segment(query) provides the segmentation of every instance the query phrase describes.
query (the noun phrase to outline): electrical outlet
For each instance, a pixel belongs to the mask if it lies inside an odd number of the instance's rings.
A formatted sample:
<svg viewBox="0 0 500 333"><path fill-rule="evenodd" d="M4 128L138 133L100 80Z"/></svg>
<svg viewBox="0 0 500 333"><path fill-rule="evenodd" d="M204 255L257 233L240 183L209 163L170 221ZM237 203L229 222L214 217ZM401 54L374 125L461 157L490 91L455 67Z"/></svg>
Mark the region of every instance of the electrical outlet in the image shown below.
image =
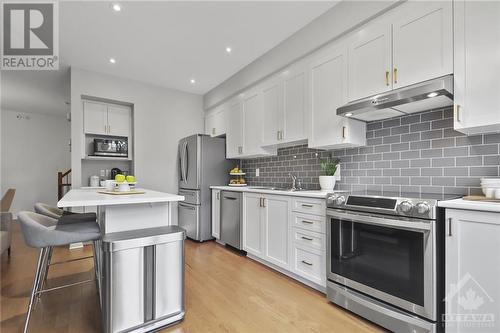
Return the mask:
<svg viewBox="0 0 500 333"><path fill-rule="evenodd" d="M258 177L260 176L260 169L258 168L256 168L256 173L255 171L256 177Z"/></svg>

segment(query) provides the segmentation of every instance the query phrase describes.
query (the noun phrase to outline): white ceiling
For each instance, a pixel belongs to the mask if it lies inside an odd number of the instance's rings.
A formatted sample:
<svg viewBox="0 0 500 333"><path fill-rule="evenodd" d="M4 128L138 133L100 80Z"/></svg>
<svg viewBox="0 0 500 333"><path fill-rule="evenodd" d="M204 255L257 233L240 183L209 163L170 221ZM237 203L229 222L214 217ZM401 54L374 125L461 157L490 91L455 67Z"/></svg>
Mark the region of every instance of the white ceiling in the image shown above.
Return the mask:
<svg viewBox="0 0 500 333"><path fill-rule="evenodd" d="M69 97L69 90L61 89L69 82L66 73L69 65L90 70L114 75L199 94L203 94L219 84L338 3L333 1L251 1L247 2L231 1L121 1L121 12L114 12L109 1L60 2L60 53L62 73L26 72L2 72L2 107L26 111L38 111L33 109L39 102L45 113L65 113L69 109L64 103ZM233 49L230 55L225 52L227 45ZM44 93L50 101L40 102ZM109 62L111 57L116 58L116 65ZM196 79L196 84L189 83L191 78Z"/></svg>

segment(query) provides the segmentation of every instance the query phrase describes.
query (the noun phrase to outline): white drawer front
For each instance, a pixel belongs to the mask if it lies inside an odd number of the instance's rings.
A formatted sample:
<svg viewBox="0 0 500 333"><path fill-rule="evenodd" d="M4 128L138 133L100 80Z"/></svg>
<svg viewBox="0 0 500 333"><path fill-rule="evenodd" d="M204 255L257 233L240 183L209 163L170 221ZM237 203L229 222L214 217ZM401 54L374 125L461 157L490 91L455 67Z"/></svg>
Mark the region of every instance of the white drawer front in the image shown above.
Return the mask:
<svg viewBox="0 0 500 333"><path fill-rule="evenodd" d="M293 211L298 212L317 215L324 216L326 215L326 208L325 199L299 198L294 198L292 206Z"/></svg>
<svg viewBox="0 0 500 333"><path fill-rule="evenodd" d="M323 251L325 250L325 235L318 233L305 230L297 228L293 228L293 241L295 244L302 245L306 247Z"/></svg>
<svg viewBox="0 0 500 333"><path fill-rule="evenodd" d="M315 215L299 213L292 213L292 225L295 227L307 230L316 232L325 233L326 229L325 217Z"/></svg>
<svg viewBox="0 0 500 333"><path fill-rule="evenodd" d="M293 245L294 259L294 273L321 285L325 285L325 269L326 265L324 256L322 255L320 251L305 248L295 244Z"/></svg>

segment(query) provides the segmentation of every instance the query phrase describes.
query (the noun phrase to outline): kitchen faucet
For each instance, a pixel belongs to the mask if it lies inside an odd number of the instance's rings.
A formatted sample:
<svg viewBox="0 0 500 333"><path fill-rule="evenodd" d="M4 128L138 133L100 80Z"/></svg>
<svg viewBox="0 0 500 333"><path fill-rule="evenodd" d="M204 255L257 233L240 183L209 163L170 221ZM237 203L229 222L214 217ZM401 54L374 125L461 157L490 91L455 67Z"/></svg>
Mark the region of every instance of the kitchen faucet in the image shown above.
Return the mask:
<svg viewBox="0 0 500 333"><path fill-rule="evenodd" d="M292 191L301 190L301 186L300 181L297 177L290 173L289 174L289 175L292 180L292 187L291 189ZM298 186L296 185L297 183L298 181Z"/></svg>

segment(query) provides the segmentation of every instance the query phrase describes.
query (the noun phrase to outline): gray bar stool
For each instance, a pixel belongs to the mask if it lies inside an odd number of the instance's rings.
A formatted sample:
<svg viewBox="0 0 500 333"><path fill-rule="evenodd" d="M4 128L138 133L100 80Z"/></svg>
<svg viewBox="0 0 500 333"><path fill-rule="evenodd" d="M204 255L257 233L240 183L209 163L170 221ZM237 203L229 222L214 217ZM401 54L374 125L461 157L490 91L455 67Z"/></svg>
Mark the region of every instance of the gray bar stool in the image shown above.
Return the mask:
<svg viewBox="0 0 500 333"><path fill-rule="evenodd" d="M26 333L28 328L29 322L36 298L43 293L46 292L91 281L93 280L82 281L67 285L47 289L43 289L43 280L48 267L48 260L50 249L54 246L68 245L72 243L93 241L94 267L96 278L99 276L96 257L96 251L97 243L101 236L99 225L95 222L87 222L63 224L57 224L57 220L51 218L40 214L25 211L18 214L18 218L20 222L22 231L25 241L28 246L40 249L36 271L25 324L24 331Z"/></svg>
<svg viewBox="0 0 500 333"><path fill-rule="evenodd" d="M68 212L51 205L44 203L35 203L34 208L36 213L49 217L56 220L58 224L76 223L83 222L96 222L96 218L97 218L95 213L76 213ZM42 287L46 284L49 268L52 265L61 264L59 263L51 263L53 251L53 247L50 247L48 251L47 260L47 268L44 273L42 280ZM93 257L91 255L86 257L78 258L69 260L64 262L64 263L86 259Z"/></svg>
<svg viewBox="0 0 500 333"><path fill-rule="evenodd" d="M36 203L34 206L35 212L58 220L58 223L86 222L96 222L96 213L76 213L68 212L51 205L43 203Z"/></svg>

